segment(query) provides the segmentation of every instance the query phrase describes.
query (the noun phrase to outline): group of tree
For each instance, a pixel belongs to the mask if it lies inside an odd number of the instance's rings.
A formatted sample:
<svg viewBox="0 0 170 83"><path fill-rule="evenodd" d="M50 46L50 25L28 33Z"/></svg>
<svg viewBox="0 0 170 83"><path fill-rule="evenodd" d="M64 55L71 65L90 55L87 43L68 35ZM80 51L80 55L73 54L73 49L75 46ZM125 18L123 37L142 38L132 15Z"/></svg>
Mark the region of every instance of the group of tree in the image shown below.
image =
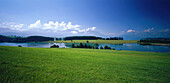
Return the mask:
<svg viewBox="0 0 170 83"><path fill-rule="evenodd" d="M170 43L170 38L144 38L140 40L139 43L144 43L142 42L147 43Z"/></svg>
<svg viewBox="0 0 170 83"><path fill-rule="evenodd" d="M62 38L55 38L51 37L37 36L22 37L20 36L6 36L0 35L0 42L35 42L48 41L52 41L57 40L55 41L60 40L99 40L97 39L106 40L123 40L123 38L121 37L115 37L105 38L93 36L73 36Z"/></svg>
<svg viewBox="0 0 170 83"><path fill-rule="evenodd" d="M59 48L59 45L55 45L55 44L51 46L49 47L51 48Z"/></svg>
<svg viewBox="0 0 170 83"><path fill-rule="evenodd" d="M93 40L102 39L102 37L90 36L71 36L69 37L65 37L64 40Z"/></svg>
<svg viewBox="0 0 170 83"><path fill-rule="evenodd" d="M95 49L99 49L99 44L95 43L95 44L96 45L92 46L88 44L88 46L85 42L85 44L81 43L77 45L72 44L72 48L84 48ZM108 46L106 45L105 44L104 48L101 46L100 49L111 49L112 48ZM114 48L111 50L116 50Z"/></svg>
<svg viewBox="0 0 170 83"><path fill-rule="evenodd" d="M52 41L55 39L51 37L35 36L23 37L19 37L15 36L17 37L12 37L0 35L0 42L35 42L48 41Z"/></svg>
<svg viewBox="0 0 170 83"><path fill-rule="evenodd" d="M92 47L94 46L88 45L85 43L86 44L81 43L78 45L76 45L72 44L72 48L87 48L91 49L95 47Z"/></svg>
<svg viewBox="0 0 170 83"><path fill-rule="evenodd" d="M72 36L63 38L65 40L99 40L97 39L106 40L123 40L123 37L115 37L105 38L93 36Z"/></svg>
<svg viewBox="0 0 170 83"><path fill-rule="evenodd" d="M103 40L123 40L123 37L111 37L109 38L103 38Z"/></svg>

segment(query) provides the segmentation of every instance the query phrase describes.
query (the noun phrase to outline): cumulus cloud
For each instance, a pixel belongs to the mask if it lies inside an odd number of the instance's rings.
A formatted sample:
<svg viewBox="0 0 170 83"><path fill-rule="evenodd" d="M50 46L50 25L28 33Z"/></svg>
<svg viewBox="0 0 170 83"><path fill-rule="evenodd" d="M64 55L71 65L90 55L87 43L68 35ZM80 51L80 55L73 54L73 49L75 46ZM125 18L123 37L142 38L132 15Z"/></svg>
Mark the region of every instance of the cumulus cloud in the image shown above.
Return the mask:
<svg viewBox="0 0 170 83"><path fill-rule="evenodd" d="M34 23L29 25L28 28L40 28L41 27L41 23L40 20L38 20Z"/></svg>
<svg viewBox="0 0 170 83"><path fill-rule="evenodd" d="M16 28L20 28L24 26L24 24L20 24L13 26Z"/></svg>
<svg viewBox="0 0 170 83"><path fill-rule="evenodd" d="M91 29L93 32L96 28L97 27L92 27Z"/></svg>
<svg viewBox="0 0 170 83"><path fill-rule="evenodd" d="M58 31L67 31L72 30L78 32L76 33L81 32L93 31L97 28L95 27L85 29L81 29L81 26L76 24L74 25L70 22L67 23L63 21L61 22L55 21L57 22L50 21L47 23L41 24L41 22L42 21L38 20L34 23L29 25L27 29L24 30L27 30L34 29L34 30L38 28L39 29L46 30L47 29L55 32ZM25 24L13 25L11 23L10 27L19 28L23 26ZM76 32L72 32L70 33L74 33ZM9 26L9 23L8 24Z"/></svg>
<svg viewBox="0 0 170 83"><path fill-rule="evenodd" d="M5 22L1 24L0 23L0 28L8 28L12 30L14 30L23 31L24 29L23 28L24 24L18 24L14 22Z"/></svg>
<svg viewBox="0 0 170 83"><path fill-rule="evenodd" d="M48 29L56 31L58 30L59 31L74 30L80 30L79 26L80 27L82 26L75 24L77 25L72 25L72 23L71 22L65 23L63 20L60 24L58 21L54 22L53 21L49 21L49 23L44 23L42 27L42 29ZM37 26L38 23L40 26L40 21L38 21L35 23L30 25L33 25L33 27Z"/></svg>
<svg viewBox="0 0 170 83"><path fill-rule="evenodd" d="M148 28L147 30L144 30L144 32L152 32L150 31L154 30L153 26L152 28Z"/></svg>
<svg viewBox="0 0 170 83"><path fill-rule="evenodd" d="M72 34L77 34L78 36L78 33L82 34L83 32L83 34L88 32L96 30L96 27L86 28L82 29L80 25L76 24L72 24L72 22L68 22L68 23L64 21L60 22L56 21L51 21L43 23L42 24L40 20L36 20L38 21L35 21L35 23L30 24L29 23L27 27L25 24L17 24L13 22L7 22L0 24L0 28L8 28L14 31L18 31L27 32L31 33L29 32L36 33L51 33L55 34L53 33L57 34L55 33L62 34L67 34L67 35L71 33ZM92 33L94 32L90 32Z"/></svg>
<svg viewBox="0 0 170 83"><path fill-rule="evenodd" d="M16 25L16 23L12 22L4 22L0 24L0 28L10 28Z"/></svg>
<svg viewBox="0 0 170 83"><path fill-rule="evenodd" d="M61 30L67 30L66 25L67 25L63 20L60 24L59 22L59 26L61 27Z"/></svg>
<svg viewBox="0 0 170 83"><path fill-rule="evenodd" d="M128 33L132 32L136 32L136 31L131 29L126 32Z"/></svg>
<svg viewBox="0 0 170 83"><path fill-rule="evenodd" d="M79 33L76 31L71 31L70 33L75 34Z"/></svg>
<svg viewBox="0 0 170 83"><path fill-rule="evenodd" d="M72 25L70 21L67 25L67 29L74 30L79 30L81 28L77 28L81 26L79 25Z"/></svg>
<svg viewBox="0 0 170 83"><path fill-rule="evenodd" d="M15 30L17 30L22 31L26 29L22 28L24 25L25 24L19 24L17 25L12 25L14 26L10 29Z"/></svg>
<svg viewBox="0 0 170 83"><path fill-rule="evenodd" d="M82 32L93 31L97 28L95 27L91 27L93 28L89 28L80 30L77 31Z"/></svg>
<svg viewBox="0 0 170 83"><path fill-rule="evenodd" d="M56 30L58 28L59 24L56 20L55 24L53 21L49 21L49 23L45 23L43 24L44 26L43 30L44 29L52 29Z"/></svg>

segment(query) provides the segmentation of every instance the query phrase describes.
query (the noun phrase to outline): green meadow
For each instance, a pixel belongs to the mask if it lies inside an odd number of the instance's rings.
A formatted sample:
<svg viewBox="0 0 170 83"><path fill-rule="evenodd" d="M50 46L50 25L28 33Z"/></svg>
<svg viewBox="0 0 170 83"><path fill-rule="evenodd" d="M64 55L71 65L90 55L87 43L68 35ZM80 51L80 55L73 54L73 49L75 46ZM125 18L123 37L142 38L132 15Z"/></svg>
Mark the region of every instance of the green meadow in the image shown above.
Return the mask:
<svg viewBox="0 0 170 83"><path fill-rule="evenodd" d="M68 48L36 48L20 47L0 46L0 83L11 82L32 83L37 82L41 83L56 82L99 82L103 83L108 82L112 83L115 82L119 83L122 82L141 82L145 83L147 82L170 83L170 53L163 53L141 52L136 51L104 50L90 49Z"/></svg>
<svg viewBox="0 0 170 83"><path fill-rule="evenodd" d="M62 40L64 41L59 40L57 41L50 41L48 42L62 43L87 43L87 41L89 41L89 43L93 43L106 44L106 43L109 44L117 44L130 43L137 43L137 40L72 40L73 41L69 40L64 40L66 41Z"/></svg>

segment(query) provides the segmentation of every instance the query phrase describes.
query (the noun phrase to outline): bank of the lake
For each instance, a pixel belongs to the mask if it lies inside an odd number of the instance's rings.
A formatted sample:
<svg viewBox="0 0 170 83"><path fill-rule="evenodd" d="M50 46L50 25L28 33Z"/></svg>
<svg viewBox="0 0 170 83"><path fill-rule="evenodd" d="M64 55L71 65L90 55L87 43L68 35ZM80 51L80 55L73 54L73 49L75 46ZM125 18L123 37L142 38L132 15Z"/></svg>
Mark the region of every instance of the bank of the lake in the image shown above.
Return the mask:
<svg viewBox="0 0 170 83"><path fill-rule="evenodd" d="M99 50L101 46L102 47L104 48L106 45L112 48L112 49L119 50L123 50L136 51L151 52L170 52L170 47L166 46L162 46L148 45L142 45L135 43L126 43L124 44L98 44L98 46ZM57 43L41 42L36 42L20 43L12 43L6 42L2 42L1 41L0 46L19 46L19 45L23 47L30 47L45 48L50 48L50 46L54 45L54 44L59 46L59 48L72 48L72 44L76 45L74 46L81 44L79 43ZM96 45L93 43L86 43L86 45L89 45L94 47ZM85 44L84 42L83 44Z"/></svg>
<svg viewBox="0 0 170 83"><path fill-rule="evenodd" d="M170 48L170 43L147 43L141 42L137 44L145 45L149 45L160 46L169 46Z"/></svg>
<svg viewBox="0 0 170 83"><path fill-rule="evenodd" d="M4 46L0 46L0 81L1 83L10 82L26 82L30 83L35 82L87 82L146 82L150 82L169 83L170 81L170 64L170 53L155 53L149 52L127 51L105 50L88 49L68 48L38 48L18 47Z"/></svg>
<svg viewBox="0 0 170 83"><path fill-rule="evenodd" d="M88 43L94 43L105 44L120 44L133 43L137 43L137 40L57 40L59 41L49 41L47 42L56 43L87 43L87 42L88 41Z"/></svg>

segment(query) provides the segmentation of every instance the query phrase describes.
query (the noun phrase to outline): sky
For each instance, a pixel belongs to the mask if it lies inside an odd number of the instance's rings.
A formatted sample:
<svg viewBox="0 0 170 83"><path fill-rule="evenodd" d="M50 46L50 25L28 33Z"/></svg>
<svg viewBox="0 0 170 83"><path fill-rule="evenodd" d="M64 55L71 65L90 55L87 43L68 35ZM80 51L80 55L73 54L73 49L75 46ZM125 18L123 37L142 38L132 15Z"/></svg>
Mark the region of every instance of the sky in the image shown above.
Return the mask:
<svg viewBox="0 0 170 83"><path fill-rule="evenodd" d="M0 35L5 35L12 36L10 35L22 36L29 36L38 35L52 37L80 36L90 36L111 37L123 37L128 40L138 40L142 38L152 38L150 37L156 38L161 37L166 38L170 38L170 0L0 0Z"/></svg>

